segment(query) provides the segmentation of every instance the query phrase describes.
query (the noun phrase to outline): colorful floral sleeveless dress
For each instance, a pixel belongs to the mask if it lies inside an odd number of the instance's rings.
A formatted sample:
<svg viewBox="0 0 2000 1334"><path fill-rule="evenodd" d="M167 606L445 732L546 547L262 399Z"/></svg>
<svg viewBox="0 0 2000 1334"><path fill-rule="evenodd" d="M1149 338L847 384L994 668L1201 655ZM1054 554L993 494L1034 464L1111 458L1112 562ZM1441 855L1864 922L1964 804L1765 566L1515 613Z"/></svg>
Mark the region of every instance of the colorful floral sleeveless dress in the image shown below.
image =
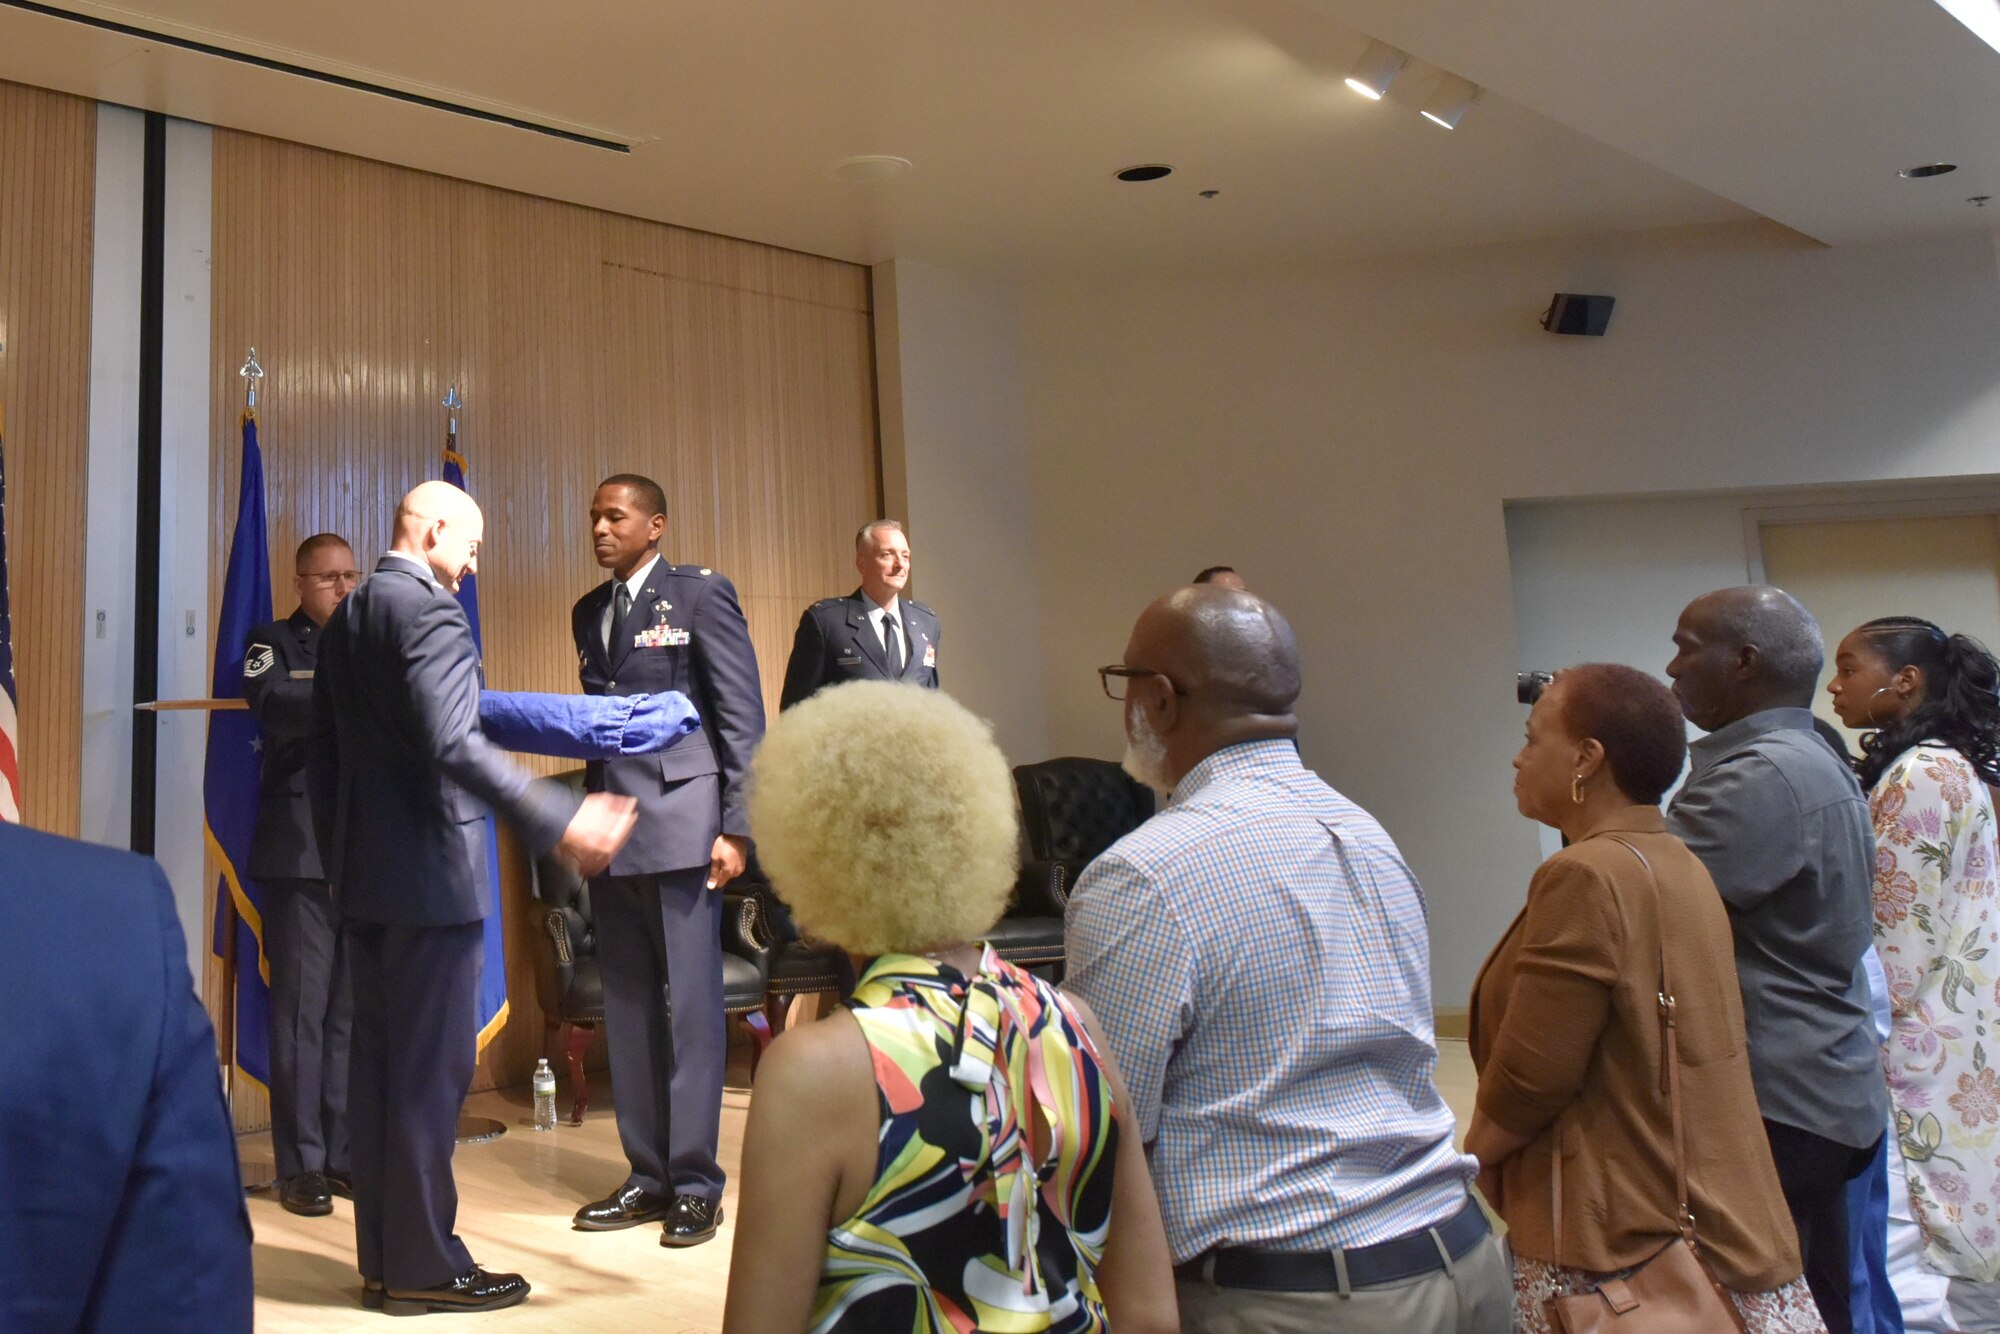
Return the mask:
<svg viewBox="0 0 2000 1334"><path fill-rule="evenodd" d="M1110 1220L1117 1127L1104 1068L1080 1021L1054 987L1005 962L987 946L976 977L916 955L884 955L864 974L848 1004L870 1046L881 1118L876 1179L855 1215L831 1230L810 1326L814 1334L971 1334L975 1331L1095 1334L1108 1328L1095 1280ZM1047 1153L1036 1163L1029 1141L1038 1117L1048 1128Z"/></svg>

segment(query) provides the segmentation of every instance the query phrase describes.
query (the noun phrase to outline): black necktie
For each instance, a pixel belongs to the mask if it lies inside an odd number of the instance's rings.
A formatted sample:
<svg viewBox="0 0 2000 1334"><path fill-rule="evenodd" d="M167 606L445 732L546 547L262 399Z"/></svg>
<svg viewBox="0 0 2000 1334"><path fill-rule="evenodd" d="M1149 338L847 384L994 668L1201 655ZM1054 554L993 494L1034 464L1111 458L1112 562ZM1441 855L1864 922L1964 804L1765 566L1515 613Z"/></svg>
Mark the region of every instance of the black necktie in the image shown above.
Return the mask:
<svg viewBox="0 0 2000 1334"><path fill-rule="evenodd" d="M632 606L632 597L628 586L622 581L617 584L614 597L614 612L611 626L607 639L607 651L615 646Z"/></svg>
<svg viewBox="0 0 2000 1334"><path fill-rule="evenodd" d="M882 621L885 654L892 674L899 676L903 670L896 624L893 616L885 611Z"/></svg>

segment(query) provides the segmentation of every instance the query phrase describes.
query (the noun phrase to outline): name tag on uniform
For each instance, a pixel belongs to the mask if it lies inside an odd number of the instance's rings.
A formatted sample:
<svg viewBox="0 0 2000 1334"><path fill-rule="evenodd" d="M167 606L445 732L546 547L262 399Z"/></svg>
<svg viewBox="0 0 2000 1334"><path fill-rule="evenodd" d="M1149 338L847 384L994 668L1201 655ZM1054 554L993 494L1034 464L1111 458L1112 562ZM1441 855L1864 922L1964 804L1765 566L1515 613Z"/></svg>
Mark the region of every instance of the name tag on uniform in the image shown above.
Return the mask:
<svg viewBox="0 0 2000 1334"><path fill-rule="evenodd" d="M936 652L935 645L927 642L924 649L923 664L924 668L936 668Z"/></svg>
<svg viewBox="0 0 2000 1334"><path fill-rule="evenodd" d="M853 656L840 656L836 658L836 665L840 667L852 667L859 666L861 661L859 655Z"/></svg>
<svg viewBox="0 0 2000 1334"><path fill-rule="evenodd" d="M642 648L683 646L691 643L691 631L658 624L636 634L634 638L634 648Z"/></svg>

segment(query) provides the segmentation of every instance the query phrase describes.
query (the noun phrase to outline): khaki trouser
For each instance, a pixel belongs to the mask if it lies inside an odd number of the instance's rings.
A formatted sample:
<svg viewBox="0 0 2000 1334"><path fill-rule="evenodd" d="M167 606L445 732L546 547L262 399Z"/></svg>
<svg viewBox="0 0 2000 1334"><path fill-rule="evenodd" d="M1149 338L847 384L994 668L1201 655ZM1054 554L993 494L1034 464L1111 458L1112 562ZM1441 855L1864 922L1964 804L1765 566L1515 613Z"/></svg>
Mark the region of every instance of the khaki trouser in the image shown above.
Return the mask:
<svg viewBox="0 0 2000 1334"><path fill-rule="evenodd" d="M1345 1298L1335 1291L1294 1293L1225 1288L1196 1279L1178 1280L1177 1291L1183 1334L1323 1334L1352 1331L1356 1334L1510 1334L1513 1296L1511 1265L1505 1245L1498 1236L1488 1236L1447 1269L1395 1284L1357 1289Z"/></svg>

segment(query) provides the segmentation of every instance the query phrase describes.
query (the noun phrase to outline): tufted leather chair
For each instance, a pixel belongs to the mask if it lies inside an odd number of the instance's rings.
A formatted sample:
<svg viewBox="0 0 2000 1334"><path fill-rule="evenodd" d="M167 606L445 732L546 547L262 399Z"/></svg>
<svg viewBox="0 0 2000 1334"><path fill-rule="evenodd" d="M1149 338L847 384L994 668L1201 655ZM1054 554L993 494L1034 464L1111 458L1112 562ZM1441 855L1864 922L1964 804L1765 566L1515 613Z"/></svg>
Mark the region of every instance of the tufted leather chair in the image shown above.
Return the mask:
<svg viewBox="0 0 2000 1334"><path fill-rule="evenodd" d="M1024 839L1031 859L1061 864L1070 870L1066 882L1071 885L1084 866L1154 813L1153 792L1129 777L1117 763L1100 759L1065 757L1017 767L1013 770L1020 799Z"/></svg>
<svg viewBox="0 0 2000 1334"><path fill-rule="evenodd" d="M1063 923L1070 890L1088 862L1154 813L1152 792L1128 777L1117 763L1095 759L1066 757L1016 767L1013 771L1020 803L1023 841L1022 865L1012 903L990 937L998 953L1019 965L1059 974L1063 959Z"/></svg>
<svg viewBox="0 0 2000 1334"><path fill-rule="evenodd" d="M569 1030L562 1044L572 1091L571 1125L580 1125L588 1105L588 1090L582 1060L603 1017L603 989L589 886L569 863L551 853L534 861L534 890L547 949L537 952L536 983L550 1045ZM756 943L758 906L752 893L726 889L721 934L725 1014L742 1017L753 1034L753 1067L772 1037L763 1012L766 990L764 952ZM581 792L583 779L580 772L557 777Z"/></svg>
<svg viewBox="0 0 2000 1334"><path fill-rule="evenodd" d="M844 999L856 981L848 955L838 947L806 938L758 865L753 852L745 874L732 884L732 890L740 886L746 899L745 932L757 953L758 962L766 978L765 1014L772 1024L782 1026L795 996L821 993Z"/></svg>

